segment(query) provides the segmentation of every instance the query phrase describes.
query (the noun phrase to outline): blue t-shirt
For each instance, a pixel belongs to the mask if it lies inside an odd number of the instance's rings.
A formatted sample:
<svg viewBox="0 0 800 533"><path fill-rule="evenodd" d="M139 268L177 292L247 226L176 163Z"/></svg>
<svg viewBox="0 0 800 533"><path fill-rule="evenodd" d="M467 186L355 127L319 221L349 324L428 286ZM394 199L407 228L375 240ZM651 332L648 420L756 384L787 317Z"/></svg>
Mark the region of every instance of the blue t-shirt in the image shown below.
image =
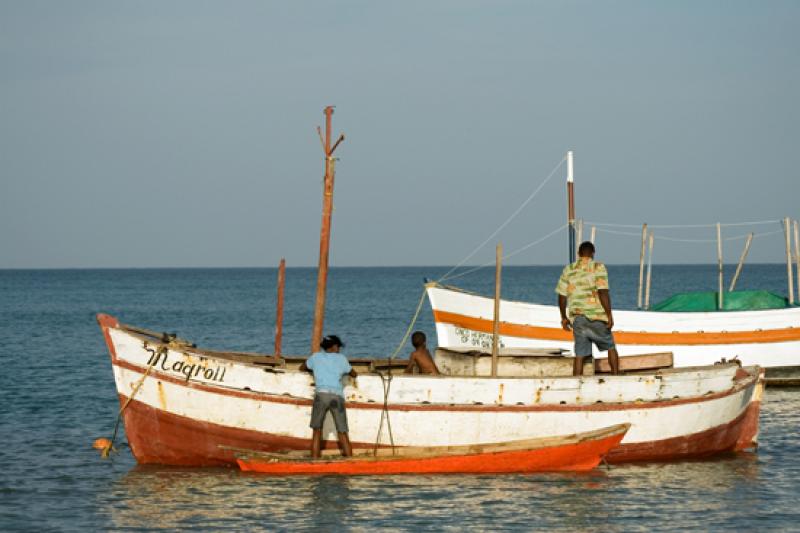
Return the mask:
<svg viewBox="0 0 800 533"><path fill-rule="evenodd" d="M325 392L344 396L341 377L350 372L352 367L346 357L340 353L332 352L317 352L307 359L306 365L313 373L317 392Z"/></svg>

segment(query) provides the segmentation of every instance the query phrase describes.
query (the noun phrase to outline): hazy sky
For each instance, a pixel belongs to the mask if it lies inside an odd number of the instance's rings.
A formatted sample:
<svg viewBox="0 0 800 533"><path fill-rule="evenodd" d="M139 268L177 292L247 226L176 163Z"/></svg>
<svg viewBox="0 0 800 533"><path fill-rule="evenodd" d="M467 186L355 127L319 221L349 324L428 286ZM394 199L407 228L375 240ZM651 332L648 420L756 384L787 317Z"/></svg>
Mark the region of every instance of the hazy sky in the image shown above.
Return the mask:
<svg viewBox="0 0 800 533"><path fill-rule="evenodd" d="M544 179L570 149L575 151L577 211L585 220L631 224L695 224L800 218L800 31L800 2L704 1L455 1L392 2L0 1L0 267L275 266L283 255L289 266L314 265L317 260L323 162L317 131L325 105L336 105L334 128L348 137L338 151L332 254L332 265L440 265L457 263L499 226ZM470 263L492 261L497 239L511 252L559 227L566 220L563 165L525 210ZM656 240L655 262L715 262L716 244ZM638 263L638 236L598 233L599 256L608 263ZM510 259L509 264L556 264L566 260L566 231ZM781 261L784 253L781 235L757 236L749 257L754 261ZM656 236L713 240L715 229L657 230ZM724 228L725 237L780 230L773 225ZM743 240L725 242L726 261L737 261ZM637 228L612 228L635 235Z"/></svg>

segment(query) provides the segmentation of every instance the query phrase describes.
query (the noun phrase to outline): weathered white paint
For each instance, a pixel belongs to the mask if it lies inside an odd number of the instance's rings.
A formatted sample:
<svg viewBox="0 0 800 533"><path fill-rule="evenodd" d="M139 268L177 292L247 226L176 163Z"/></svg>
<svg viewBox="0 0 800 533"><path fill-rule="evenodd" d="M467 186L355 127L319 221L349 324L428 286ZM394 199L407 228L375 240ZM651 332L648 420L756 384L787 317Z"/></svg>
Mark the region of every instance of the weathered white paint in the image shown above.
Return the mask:
<svg viewBox="0 0 800 533"><path fill-rule="evenodd" d="M756 393L756 383L731 395L676 405L668 400L675 398L703 397L709 393L727 391L734 385L735 366L721 366L683 371L666 371L658 374L573 378L487 378L437 377L402 375L393 377L389 399L392 429L396 445L438 446L496 442L528 438L567 435L627 422L633 424L623 443L648 442L692 434L728 423L743 413ZM144 379L135 399L157 409L202 422L305 439L309 438L310 405L282 402L280 398L309 399L314 395L309 375L294 371L265 371L262 367L207 356L182 348L168 352L165 362L161 359ZM144 349L142 338L123 329L109 330L118 356L113 368L118 392L128 397L145 374L152 354ZM347 408L351 439L357 442L374 442L382 410L356 406ZM379 375L362 375L344 390L349 401L382 405L383 387ZM621 408L606 410L579 410L579 406L599 402L614 404ZM537 411L491 410L497 405L543 406ZM186 366L204 369L178 384L164 377L181 377ZM404 405L430 405L427 410L401 410ZM620 407L658 400L662 403L624 409ZM473 406L480 401L487 409L458 409L459 405ZM205 369L217 376L224 370L224 379L206 378ZM334 438L333 427L325 425L326 438ZM248 398L226 394L233 391L248 393ZM388 442L385 425L380 441ZM204 384L204 388L192 387L193 382Z"/></svg>
<svg viewBox="0 0 800 533"><path fill-rule="evenodd" d="M711 312L665 312L614 310L615 331L658 333L732 332L800 328L800 308L770 310ZM674 363L677 368L712 364L723 358L730 359L737 357L745 365L755 365L766 367L800 366L800 340L783 342L765 342L736 344L678 345L662 344L654 345L616 344L620 355L671 351L674 355ZM454 289L429 285L428 294L433 309L476 318L490 319L493 312L493 299ZM503 300L501 304L501 315L505 323L560 329L560 314L556 306ZM457 327L448 323L436 322L438 346L453 349L477 347L486 348L486 334ZM501 335L502 345L507 348L559 348L571 351L573 342Z"/></svg>

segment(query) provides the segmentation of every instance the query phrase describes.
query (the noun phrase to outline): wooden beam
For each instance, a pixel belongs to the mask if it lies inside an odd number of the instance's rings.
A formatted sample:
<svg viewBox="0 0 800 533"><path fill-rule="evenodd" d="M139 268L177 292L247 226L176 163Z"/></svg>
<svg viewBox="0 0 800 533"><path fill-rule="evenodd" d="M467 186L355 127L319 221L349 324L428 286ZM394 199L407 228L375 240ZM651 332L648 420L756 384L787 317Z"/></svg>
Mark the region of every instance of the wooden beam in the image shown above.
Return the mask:
<svg viewBox="0 0 800 533"><path fill-rule="evenodd" d="M496 263L495 284L494 307L492 346L492 354L491 375L496 378L497 374L499 351L499 331L501 284L502 243L498 243L496 250Z"/></svg>

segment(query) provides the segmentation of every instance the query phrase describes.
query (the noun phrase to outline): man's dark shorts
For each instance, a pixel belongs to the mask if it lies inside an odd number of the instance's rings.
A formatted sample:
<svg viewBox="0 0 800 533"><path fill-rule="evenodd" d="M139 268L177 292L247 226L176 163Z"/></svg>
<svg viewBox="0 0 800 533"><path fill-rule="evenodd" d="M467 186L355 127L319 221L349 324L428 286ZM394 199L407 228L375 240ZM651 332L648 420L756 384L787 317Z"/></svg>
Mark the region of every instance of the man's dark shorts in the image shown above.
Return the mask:
<svg viewBox="0 0 800 533"><path fill-rule="evenodd" d="M348 433L348 428L344 398L337 394L322 392L317 392L314 397L310 425L311 429L321 429L328 411L332 414L337 432L342 433Z"/></svg>
<svg viewBox="0 0 800 533"><path fill-rule="evenodd" d="M605 321L597 320L590 320L580 314L573 319L572 324L574 339L574 352L576 356L592 356L592 344L596 345L600 351L607 351L615 347L613 336Z"/></svg>

